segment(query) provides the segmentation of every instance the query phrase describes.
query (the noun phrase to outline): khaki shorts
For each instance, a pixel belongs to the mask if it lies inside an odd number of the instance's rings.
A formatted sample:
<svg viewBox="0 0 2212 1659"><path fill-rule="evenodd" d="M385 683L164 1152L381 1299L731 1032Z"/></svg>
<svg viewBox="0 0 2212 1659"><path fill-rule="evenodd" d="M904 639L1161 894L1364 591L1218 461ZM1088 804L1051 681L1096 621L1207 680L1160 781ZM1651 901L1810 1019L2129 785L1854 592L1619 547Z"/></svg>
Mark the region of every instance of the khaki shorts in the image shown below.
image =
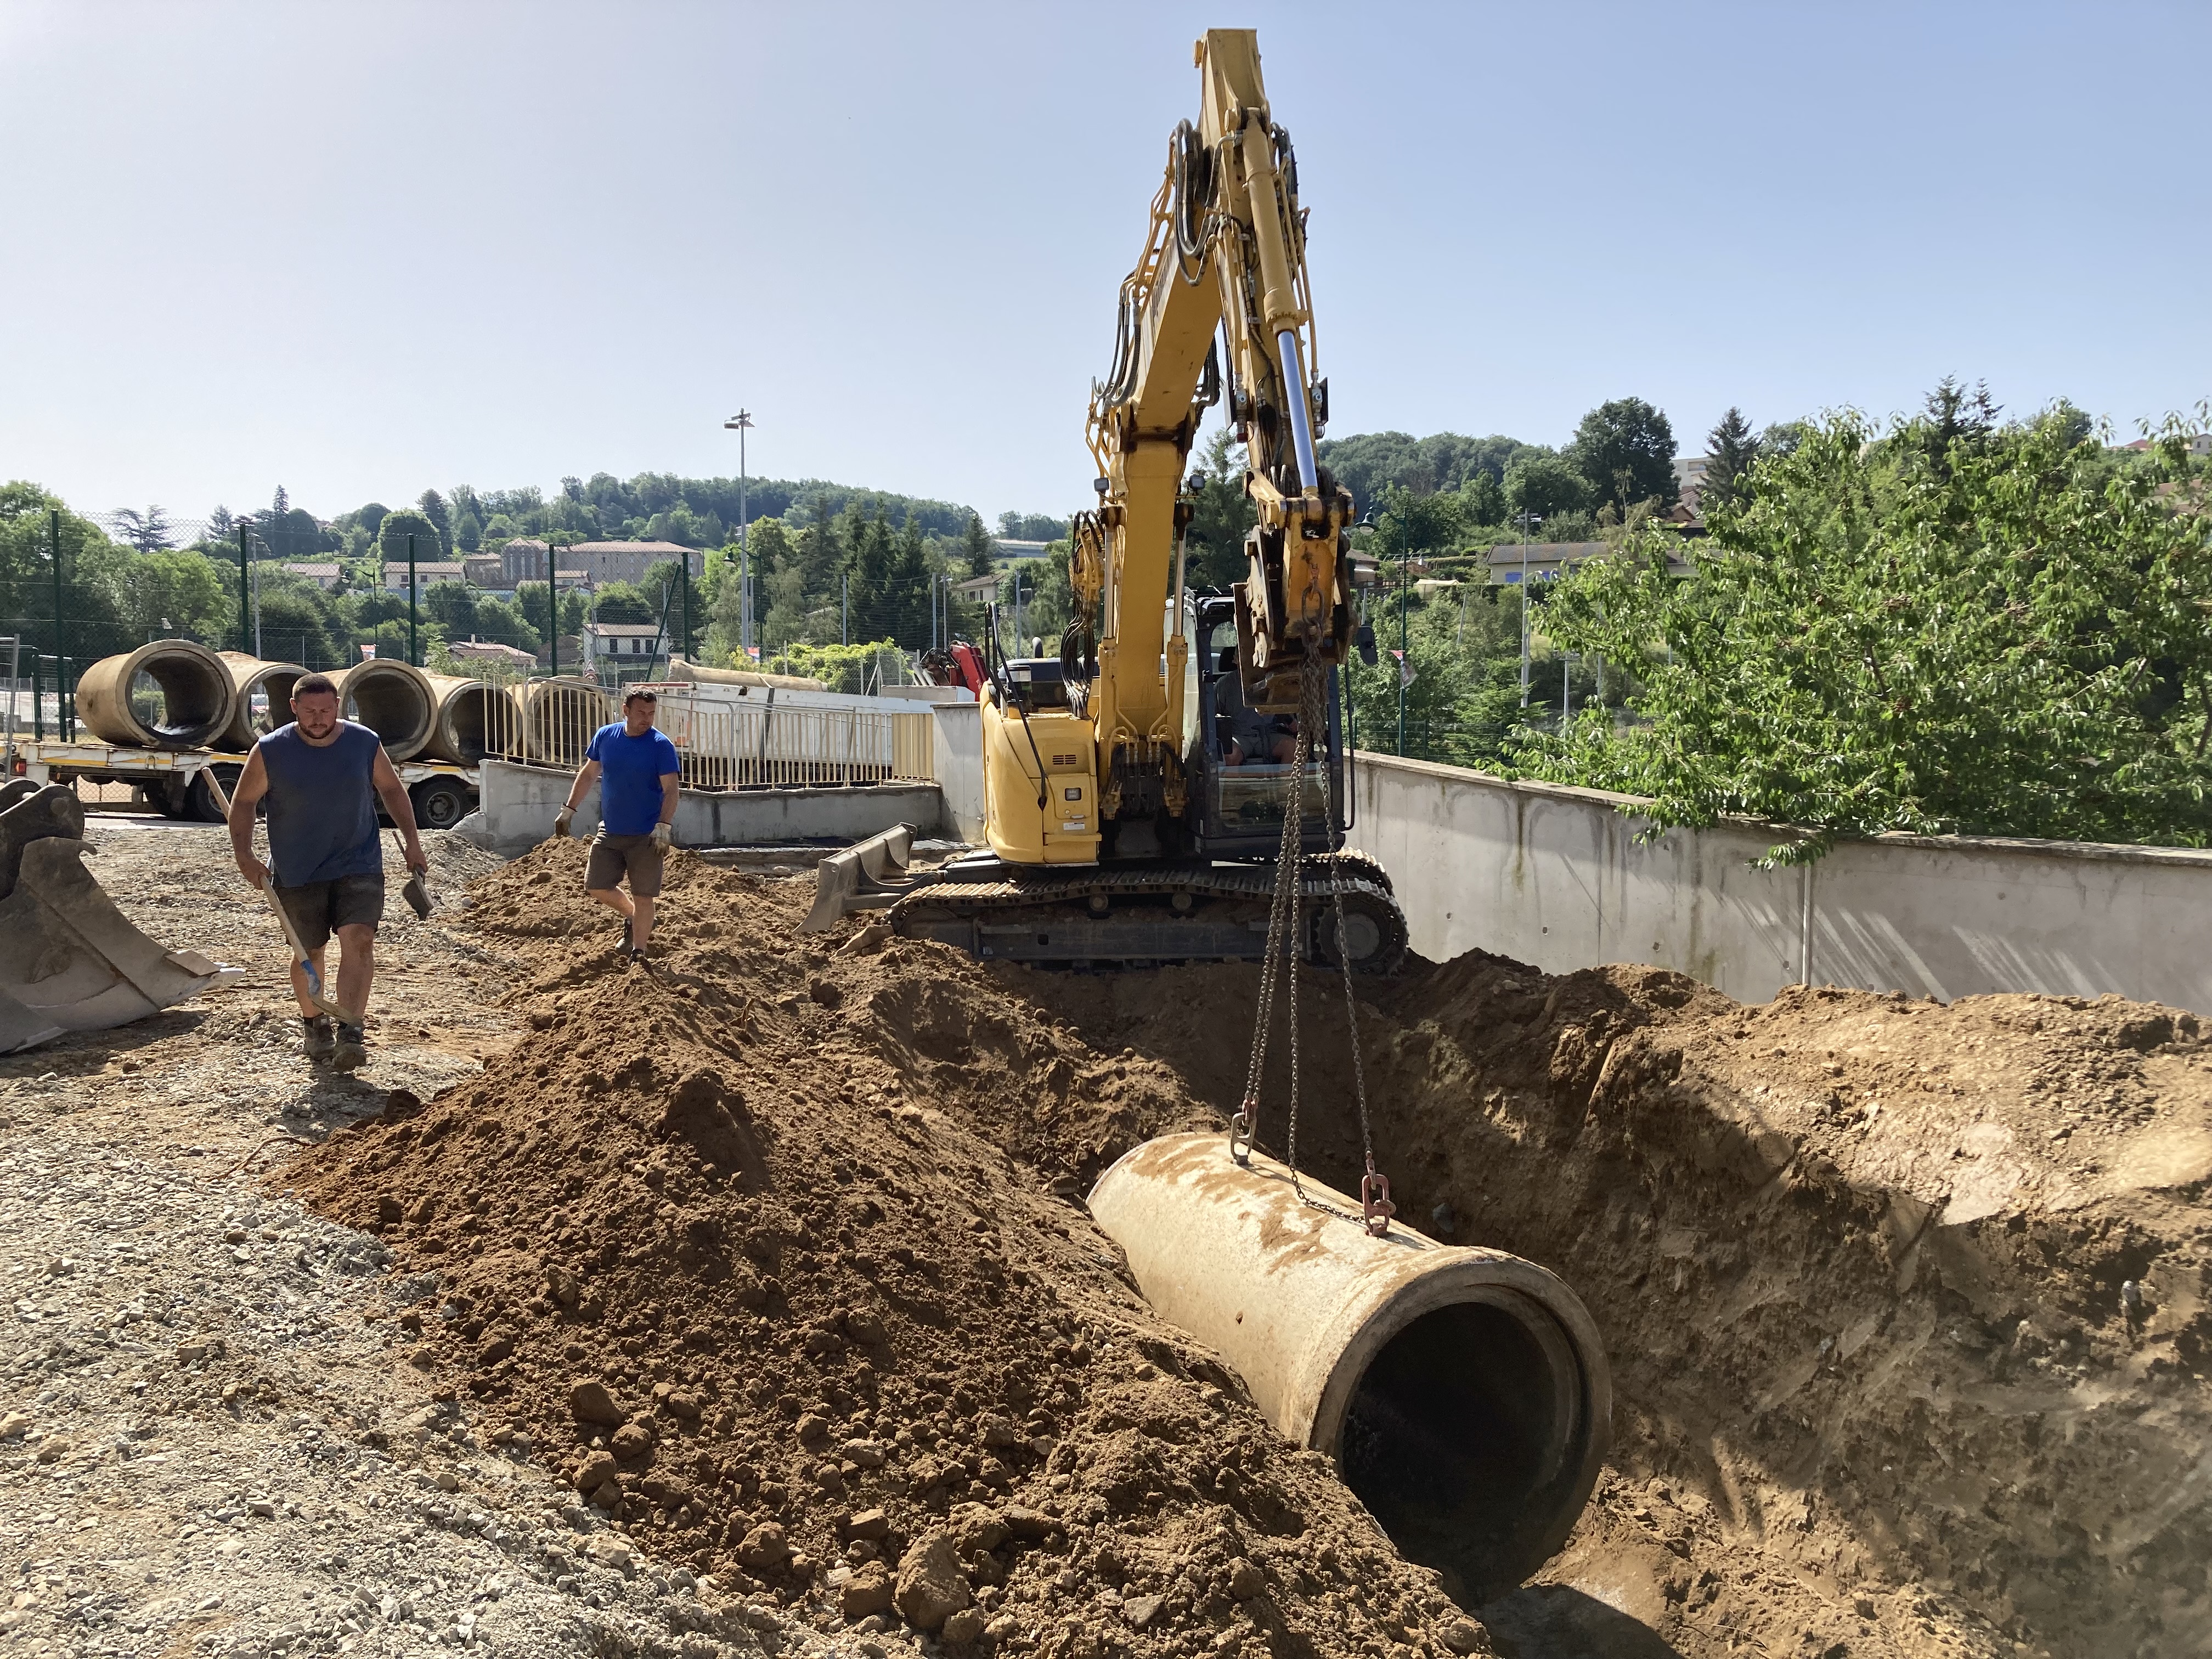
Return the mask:
<svg viewBox="0 0 2212 1659"><path fill-rule="evenodd" d="M629 890L634 897L655 897L661 892L664 855L653 844L651 834L618 836L599 831L592 841L585 883L588 891L611 890L627 875Z"/></svg>

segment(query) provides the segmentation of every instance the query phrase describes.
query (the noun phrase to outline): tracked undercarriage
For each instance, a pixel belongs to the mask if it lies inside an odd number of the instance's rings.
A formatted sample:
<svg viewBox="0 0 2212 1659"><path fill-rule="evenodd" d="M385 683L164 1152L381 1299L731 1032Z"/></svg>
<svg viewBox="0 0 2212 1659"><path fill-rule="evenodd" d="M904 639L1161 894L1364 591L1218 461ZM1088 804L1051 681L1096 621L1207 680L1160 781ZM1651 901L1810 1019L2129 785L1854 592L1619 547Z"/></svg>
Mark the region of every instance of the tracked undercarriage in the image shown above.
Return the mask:
<svg viewBox="0 0 2212 1659"><path fill-rule="evenodd" d="M894 830L825 861L820 882L833 915L854 909L884 909L896 934L949 943L980 958L1080 966L1258 959L1264 954L1276 872L1273 866L1191 863L1056 869L1013 866L984 854L959 859L931 872L904 872L911 832ZM1407 925L1383 869L1362 854L1305 860L1301 956L1316 964L1336 965L1334 895L1342 898L1346 953L1358 971L1388 973L1401 963L1407 946Z"/></svg>

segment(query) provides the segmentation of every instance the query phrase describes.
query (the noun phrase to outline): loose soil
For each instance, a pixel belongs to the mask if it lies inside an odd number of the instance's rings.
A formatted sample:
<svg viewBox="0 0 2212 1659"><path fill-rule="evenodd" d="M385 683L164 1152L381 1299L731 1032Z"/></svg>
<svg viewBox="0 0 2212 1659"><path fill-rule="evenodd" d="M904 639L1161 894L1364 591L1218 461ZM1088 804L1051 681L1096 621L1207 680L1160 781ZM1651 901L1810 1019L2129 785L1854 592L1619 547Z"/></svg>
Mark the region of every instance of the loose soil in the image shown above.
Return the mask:
<svg viewBox="0 0 2212 1659"><path fill-rule="evenodd" d="M808 889L674 858L653 969L622 969L608 917L580 895L581 848L561 843L478 880L468 919L490 948L532 963L507 1000L526 1037L453 1092L335 1135L283 1173L305 1200L441 1274L444 1304L420 1324L413 1359L505 1416L644 1545L830 1626L927 1631L955 1650L1315 1653L1718 1654L2174 1654L2212 1644L2203 1196L2212 1172L2212 1072L2193 1016L2112 1000L1985 997L1949 1006L1820 989L1747 1008L1667 971L1622 967L1556 977L1480 953L1358 986L1376 1150L1410 1219L1443 1238L1510 1249L1562 1272L1598 1318L1615 1371L1614 1456L1583 1525L1536 1583L1478 1611L1451 1607L1433 1574L1401 1561L1328 1468L1275 1438L1218 1360L1149 1315L1079 1200L1103 1164L1153 1133L1217 1123L1241 1093L1257 974L1240 966L1081 975L995 967L852 926L818 941L795 936ZM1340 1001L1310 994L1301 1152L1341 1186L1358 1168Z"/></svg>
<svg viewBox="0 0 2212 1659"><path fill-rule="evenodd" d="M441 1306L397 1313L424 1369L457 1372L641 1541L746 1595L765 1590L833 1624L909 1625L959 1650L1314 1654L1481 1651L1487 1643L1427 1571L1401 1560L1322 1458L1280 1442L1218 1360L1152 1316L1072 1195L1101 1160L1157 1132L1208 1120L1160 1062L1105 1054L946 948L893 940L872 955L792 938L804 890L674 858L653 969L617 968L611 919L580 897L581 845L549 844L477 885L472 914L481 929L542 941L533 975L511 998L532 1030L479 1077L424 1107L411 1101L303 1156L284 1176L304 1200L440 1273Z"/></svg>

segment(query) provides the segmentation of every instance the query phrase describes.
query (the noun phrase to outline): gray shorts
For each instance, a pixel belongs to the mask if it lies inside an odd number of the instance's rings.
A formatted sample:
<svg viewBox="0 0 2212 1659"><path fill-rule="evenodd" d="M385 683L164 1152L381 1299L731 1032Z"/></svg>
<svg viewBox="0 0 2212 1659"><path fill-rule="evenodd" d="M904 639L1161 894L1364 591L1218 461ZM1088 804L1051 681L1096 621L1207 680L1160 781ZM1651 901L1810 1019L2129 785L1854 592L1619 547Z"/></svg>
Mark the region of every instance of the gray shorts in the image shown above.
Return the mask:
<svg viewBox="0 0 2212 1659"><path fill-rule="evenodd" d="M344 877L294 887L277 887L277 896L303 948L311 952L322 948L338 928L363 924L374 931L382 918L385 902L385 878L381 872Z"/></svg>
<svg viewBox="0 0 2212 1659"><path fill-rule="evenodd" d="M653 844L651 834L617 836L601 830L594 836L590 848L586 879L587 891L611 890L627 875L630 894L635 897L655 897L661 891L664 855Z"/></svg>

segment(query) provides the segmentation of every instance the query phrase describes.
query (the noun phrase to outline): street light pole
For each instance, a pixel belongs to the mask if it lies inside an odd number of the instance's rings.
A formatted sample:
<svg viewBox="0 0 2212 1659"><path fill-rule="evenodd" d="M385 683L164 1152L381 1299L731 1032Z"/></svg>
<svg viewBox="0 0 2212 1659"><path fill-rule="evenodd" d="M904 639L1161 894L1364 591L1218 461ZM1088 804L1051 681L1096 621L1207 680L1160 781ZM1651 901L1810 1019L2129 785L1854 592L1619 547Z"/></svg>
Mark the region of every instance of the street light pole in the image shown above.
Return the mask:
<svg viewBox="0 0 2212 1659"><path fill-rule="evenodd" d="M740 440L740 515L738 541L740 596L740 652L750 660L754 642L753 594L752 574L750 566L748 537L748 488L745 434L754 424L748 410L742 410L725 422L725 429L736 429Z"/></svg>

